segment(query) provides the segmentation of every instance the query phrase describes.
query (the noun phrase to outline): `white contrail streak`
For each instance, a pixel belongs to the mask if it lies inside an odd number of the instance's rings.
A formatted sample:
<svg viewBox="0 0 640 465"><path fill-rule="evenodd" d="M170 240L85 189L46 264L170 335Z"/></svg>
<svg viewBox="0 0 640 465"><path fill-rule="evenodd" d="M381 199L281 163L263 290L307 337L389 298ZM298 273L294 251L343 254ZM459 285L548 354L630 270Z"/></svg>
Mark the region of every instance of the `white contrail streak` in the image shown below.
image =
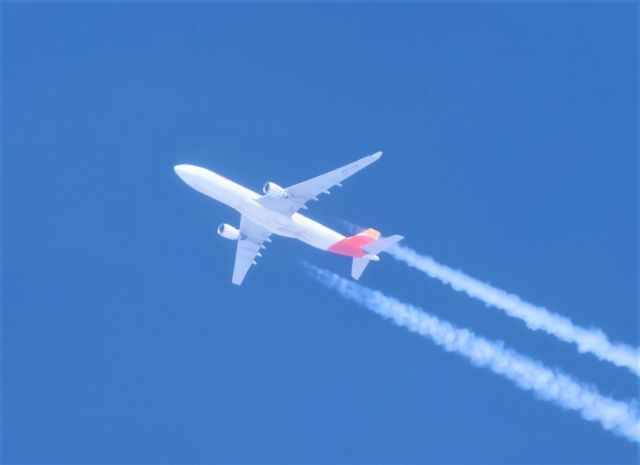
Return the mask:
<svg viewBox="0 0 640 465"><path fill-rule="evenodd" d="M523 390L532 390L537 397L553 403L565 409L578 411L584 419L598 423L605 429L635 442L640 442L640 418L635 404L615 400L601 395L596 389L579 382L568 375L549 368L537 361L504 347L501 342L491 341L478 336L469 330L458 328L413 306L401 302L378 291L367 288L322 269L306 264L313 277L326 286L339 292L345 298L350 299L401 326L430 339L445 350L456 353L466 358L474 365L487 368L511 381Z"/></svg>
<svg viewBox="0 0 640 465"><path fill-rule="evenodd" d="M600 359L628 369L640 376L640 352L637 348L621 343L610 342L605 333L599 329L585 328L574 325L570 319L545 309L527 302L514 295L477 280L459 271L440 264L430 257L421 255L409 248L401 246L396 246L388 251L394 258L425 273L429 276L449 285L455 290L466 294L483 302L488 306L492 306L502 310L508 315L524 321L529 329L545 331L563 341L575 344L581 353L591 353Z"/></svg>

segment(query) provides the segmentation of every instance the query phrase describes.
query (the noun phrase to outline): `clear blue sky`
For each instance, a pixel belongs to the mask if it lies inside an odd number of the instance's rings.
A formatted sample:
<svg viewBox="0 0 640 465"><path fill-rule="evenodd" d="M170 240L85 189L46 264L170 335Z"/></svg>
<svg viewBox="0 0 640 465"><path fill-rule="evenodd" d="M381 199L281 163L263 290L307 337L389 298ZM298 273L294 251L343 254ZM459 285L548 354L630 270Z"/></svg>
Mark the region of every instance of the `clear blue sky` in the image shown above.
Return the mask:
<svg viewBox="0 0 640 465"><path fill-rule="evenodd" d="M638 459L636 446L549 404L338 297L306 276L298 258L348 276L350 261L277 237L240 289L230 284L235 245L215 235L220 222L238 223L238 214L188 188L172 171L175 163L201 164L257 190L267 180L289 185L382 149L386 156L309 209L310 216L346 233L342 220L407 236L406 245L569 317L580 325L600 327L613 339L637 346L637 5L631 4L381 4L359 5L224 4L2 5L2 86L3 460L8 463L572 463L632 463ZM621 400L637 396L637 380L624 369L616 369L460 295L388 258L366 270L363 282L566 371Z"/></svg>

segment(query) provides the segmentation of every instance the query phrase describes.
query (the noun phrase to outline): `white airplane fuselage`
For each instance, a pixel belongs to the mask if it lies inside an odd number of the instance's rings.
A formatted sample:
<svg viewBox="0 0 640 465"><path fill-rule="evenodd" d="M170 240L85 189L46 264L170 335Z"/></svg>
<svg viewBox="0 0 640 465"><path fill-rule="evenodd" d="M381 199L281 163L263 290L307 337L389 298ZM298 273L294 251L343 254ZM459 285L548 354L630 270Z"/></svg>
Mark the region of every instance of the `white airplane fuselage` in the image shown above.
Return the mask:
<svg viewBox="0 0 640 465"><path fill-rule="evenodd" d="M218 174L204 168L192 165L177 165L174 170L184 182L196 190L234 209L263 228L277 235L297 239L313 247L320 249L342 254L328 249L346 239L345 236L297 212L290 216L285 215L270 209L257 202L261 195Z"/></svg>

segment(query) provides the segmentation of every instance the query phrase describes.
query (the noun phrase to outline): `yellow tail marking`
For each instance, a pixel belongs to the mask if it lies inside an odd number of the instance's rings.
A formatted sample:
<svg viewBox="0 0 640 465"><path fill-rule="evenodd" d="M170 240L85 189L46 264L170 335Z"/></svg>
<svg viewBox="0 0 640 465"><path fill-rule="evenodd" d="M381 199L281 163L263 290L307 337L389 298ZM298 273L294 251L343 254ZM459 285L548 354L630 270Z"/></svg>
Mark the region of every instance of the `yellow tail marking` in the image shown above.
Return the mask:
<svg viewBox="0 0 640 465"><path fill-rule="evenodd" d="M358 234L361 235L366 235L373 238L377 239L380 237L381 233L378 231L372 228L370 228Z"/></svg>

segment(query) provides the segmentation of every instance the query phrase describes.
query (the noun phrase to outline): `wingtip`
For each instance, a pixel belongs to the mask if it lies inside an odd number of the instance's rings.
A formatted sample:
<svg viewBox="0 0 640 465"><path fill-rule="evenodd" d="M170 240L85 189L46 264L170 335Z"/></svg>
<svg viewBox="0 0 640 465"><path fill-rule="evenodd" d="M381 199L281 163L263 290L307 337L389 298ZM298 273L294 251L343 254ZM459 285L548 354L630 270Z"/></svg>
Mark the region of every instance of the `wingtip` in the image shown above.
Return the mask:
<svg viewBox="0 0 640 465"><path fill-rule="evenodd" d="M394 245L396 245L398 244L406 238L403 235L395 234L391 236L390 236L394 241Z"/></svg>
<svg viewBox="0 0 640 465"><path fill-rule="evenodd" d="M375 160L373 161L375 161L379 159L383 154L383 152L381 151L379 151L370 156Z"/></svg>

